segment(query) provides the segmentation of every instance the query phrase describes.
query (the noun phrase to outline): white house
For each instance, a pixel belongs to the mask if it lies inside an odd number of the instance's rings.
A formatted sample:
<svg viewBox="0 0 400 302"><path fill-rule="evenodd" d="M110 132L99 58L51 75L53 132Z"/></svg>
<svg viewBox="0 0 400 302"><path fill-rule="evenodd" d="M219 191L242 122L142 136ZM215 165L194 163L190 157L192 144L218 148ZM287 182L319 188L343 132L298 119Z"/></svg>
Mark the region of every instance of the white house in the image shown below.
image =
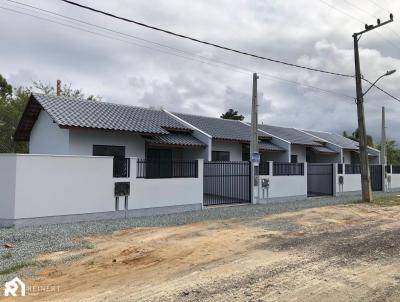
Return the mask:
<svg viewBox="0 0 400 302"><path fill-rule="evenodd" d="M85 101L61 97L48 96L34 93L31 97L16 131L15 141L29 141L29 154L36 154L102 156L131 157L168 160L177 159L192 159L203 158L207 152L208 145L194 136L192 128L178 121L163 111L103 102Z"/></svg>

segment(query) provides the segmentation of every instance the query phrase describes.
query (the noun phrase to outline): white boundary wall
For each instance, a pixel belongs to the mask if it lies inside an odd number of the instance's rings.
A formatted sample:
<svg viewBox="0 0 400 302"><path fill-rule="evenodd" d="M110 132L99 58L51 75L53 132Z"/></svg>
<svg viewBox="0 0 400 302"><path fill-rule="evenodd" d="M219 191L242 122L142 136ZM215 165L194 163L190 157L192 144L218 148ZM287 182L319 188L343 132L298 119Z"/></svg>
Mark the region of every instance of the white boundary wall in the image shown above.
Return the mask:
<svg viewBox="0 0 400 302"><path fill-rule="evenodd" d="M70 215L83 215L80 220L88 220L83 216L98 213L108 213L115 214L114 183L119 182L131 182L131 193L129 197L128 210L147 209L194 205L201 209L203 201L203 160L199 160L198 178L143 179L136 179L136 158L131 158L131 178L113 178L113 157L68 156L46 155L22 155L10 154L0 156L0 225L9 223L15 220L45 217L54 217ZM120 198L120 205L124 203L123 198ZM100 218L113 217L104 215Z"/></svg>
<svg viewBox="0 0 400 302"><path fill-rule="evenodd" d="M307 163L304 163L304 175L299 176L295 175L287 176L273 176L273 162L269 162L270 164L270 175L262 175L259 177L260 179L259 187L254 187L254 194L259 197L259 203L265 204L265 203L277 201L286 201L290 200L303 199L307 198ZM268 190L261 187L261 183L263 179L269 179L269 186Z"/></svg>

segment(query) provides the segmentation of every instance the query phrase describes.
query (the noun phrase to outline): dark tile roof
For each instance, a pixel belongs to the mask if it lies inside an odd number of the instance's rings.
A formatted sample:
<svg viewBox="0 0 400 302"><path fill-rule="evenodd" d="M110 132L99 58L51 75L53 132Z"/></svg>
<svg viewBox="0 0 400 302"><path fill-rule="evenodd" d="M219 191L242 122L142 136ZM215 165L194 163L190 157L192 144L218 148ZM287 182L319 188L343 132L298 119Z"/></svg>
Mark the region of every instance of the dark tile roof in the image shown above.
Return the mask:
<svg viewBox="0 0 400 302"><path fill-rule="evenodd" d="M345 149L358 150L358 142L352 140L340 135L333 133L318 131L316 131L304 130L308 133L327 141L339 146Z"/></svg>
<svg viewBox="0 0 400 302"><path fill-rule="evenodd" d="M209 117L194 115L178 113L174 113L176 116L208 134L215 139L229 140L249 142L251 138L251 127L243 122L218 118ZM270 138L266 133L259 132L259 136L265 138Z"/></svg>
<svg viewBox="0 0 400 302"><path fill-rule="evenodd" d="M317 153L328 154L330 154L334 155L340 153L336 151L329 148L325 146L314 146L310 148L312 149L311 150Z"/></svg>
<svg viewBox="0 0 400 302"><path fill-rule="evenodd" d="M285 151L284 149L268 141L262 141L260 142L259 143L259 149L263 151L276 151L281 152Z"/></svg>
<svg viewBox="0 0 400 302"><path fill-rule="evenodd" d="M262 124L259 125L259 129L279 138L286 140L293 144L312 146L320 146L320 140L314 137L294 128L290 128L274 126Z"/></svg>
<svg viewBox="0 0 400 302"><path fill-rule="evenodd" d="M73 127L90 128L125 131L154 134L169 134L165 129L170 129L191 130L187 126L181 123L161 110L156 110L132 106L93 101L79 100L71 98L51 96L33 93L33 96L58 125L64 127Z"/></svg>
<svg viewBox="0 0 400 302"><path fill-rule="evenodd" d="M176 145L180 146L197 147L206 147L206 145L202 142L190 134L172 133L171 133L167 135L157 135L146 139L146 141L152 144L161 145Z"/></svg>

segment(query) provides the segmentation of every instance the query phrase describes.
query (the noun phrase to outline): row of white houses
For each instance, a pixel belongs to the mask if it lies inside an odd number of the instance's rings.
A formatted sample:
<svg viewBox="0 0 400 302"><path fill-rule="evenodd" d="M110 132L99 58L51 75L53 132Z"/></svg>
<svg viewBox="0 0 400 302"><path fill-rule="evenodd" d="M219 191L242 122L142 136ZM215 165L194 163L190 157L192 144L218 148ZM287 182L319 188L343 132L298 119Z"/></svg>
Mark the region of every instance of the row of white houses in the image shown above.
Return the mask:
<svg viewBox="0 0 400 302"><path fill-rule="evenodd" d="M172 160L196 159L201 158L208 161L240 161L249 159L250 126L244 122L201 116L169 112L165 110L157 110L102 102L80 101L63 97L48 96L40 94L32 94L28 105L16 132L15 139L19 141L29 141L29 154L76 155L92 156L97 155ZM333 163L358 163L358 143L337 134L319 131L312 131L265 125L259 125L260 152L262 156L262 161ZM370 163L379 164L379 150L369 148Z"/></svg>
<svg viewBox="0 0 400 302"><path fill-rule="evenodd" d="M0 225L5 226L68 222L140 216L200 209L204 206L231 203L252 202L254 195L259 203L304 199L310 196L323 195L357 194L360 190L360 177L358 169L358 146L356 142L332 133L271 126L259 125L259 142L262 161L259 168L260 176L258 183L251 187L249 156L250 126L243 122L107 103L80 100L37 94L32 94L15 134L15 140L29 142L29 154L0 154ZM370 148L369 153L375 191L400 189L399 167L380 167L378 150Z"/></svg>

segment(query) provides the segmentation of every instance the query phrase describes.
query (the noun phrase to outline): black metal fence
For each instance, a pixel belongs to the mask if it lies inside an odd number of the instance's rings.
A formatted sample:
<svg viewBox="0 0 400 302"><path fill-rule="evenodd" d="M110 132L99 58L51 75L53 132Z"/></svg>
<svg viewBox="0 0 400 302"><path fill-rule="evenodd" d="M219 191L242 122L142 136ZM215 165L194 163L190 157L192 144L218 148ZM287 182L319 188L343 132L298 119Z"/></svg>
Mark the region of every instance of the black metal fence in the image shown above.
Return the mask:
<svg viewBox="0 0 400 302"><path fill-rule="evenodd" d="M273 165L273 175L276 176L289 176L304 175L304 164L302 163L282 163L274 162Z"/></svg>
<svg viewBox="0 0 400 302"><path fill-rule="evenodd" d="M270 173L270 163L268 162L260 162L259 165L259 175L269 175Z"/></svg>
<svg viewBox="0 0 400 302"><path fill-rule="evenodd" d="M137 164L137 178L145 178L149 179L164 178L198 178L198 160L178 160L166 161L138 159Z"/></svg>
<svg viewBox="0 0 400 302"><path fill-rule="evenodd" d="M400 174L400 166L398 165L395 166L394 164L392 167L392 174Z"/></svg>
<svg viewBox="0 0 400 302"><path fill-rule="evenodd" d="M210 162L206 161L204 164L204 206L225 204L246 203L250 202L251 178L251 166L249 162Z"/></svg>
<svg viewBox="0 0 400 302"><path fill-rule="evenodd" d="M361 172L360 165L358 164L346 164L345 167L345 174L361 174Z"/></svg>
<svg viewBox="0 0 400 302"><path fill-rule="evenodd" d="M130 158L116 157L114 157L113 166L113 177L116 178L129 178L130 176Z"/></svg>

